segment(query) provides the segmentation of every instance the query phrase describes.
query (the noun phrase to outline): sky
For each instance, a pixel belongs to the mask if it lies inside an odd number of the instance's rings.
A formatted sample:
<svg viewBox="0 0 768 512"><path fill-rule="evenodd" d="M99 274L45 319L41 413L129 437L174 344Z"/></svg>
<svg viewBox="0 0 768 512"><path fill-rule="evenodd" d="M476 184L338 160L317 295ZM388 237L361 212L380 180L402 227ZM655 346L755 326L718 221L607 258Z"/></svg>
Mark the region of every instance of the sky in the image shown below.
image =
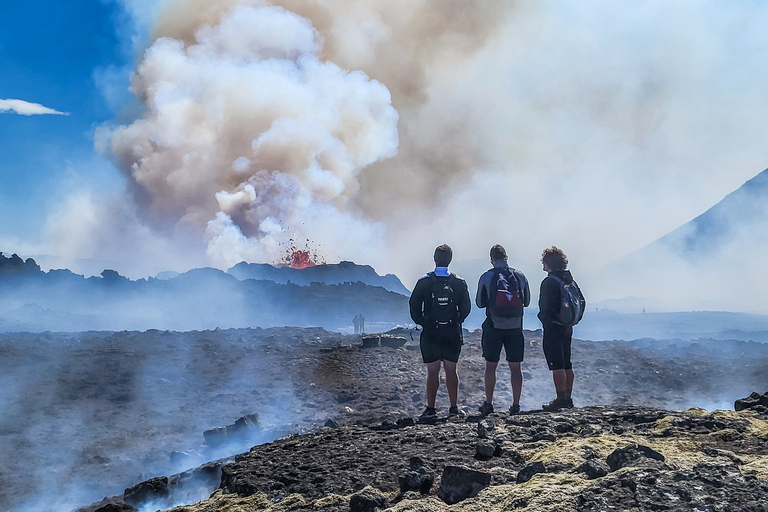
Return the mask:
<svg viewBox="0 0 768 512"><path fill-rule="evenodd" d="M543 2L374 1L280 0L85 0L78 2L43 1L9 4L0 23L0 210L0 251L34 257L46 268L68 267L89 275L108 267L134 278L208 265L225 269L240 261L279 261L288 246L305 246L329 262L348 260L371 264L381 273L395 272L408 286L430 266L433 247L443 242L454 246L456 263L471 273L485 265L490 245L505 244L515 265L533 274L543 247L560 245L581 274L594 273L693 219L768 166L768 33L768 6L753 1Z"/></svg>

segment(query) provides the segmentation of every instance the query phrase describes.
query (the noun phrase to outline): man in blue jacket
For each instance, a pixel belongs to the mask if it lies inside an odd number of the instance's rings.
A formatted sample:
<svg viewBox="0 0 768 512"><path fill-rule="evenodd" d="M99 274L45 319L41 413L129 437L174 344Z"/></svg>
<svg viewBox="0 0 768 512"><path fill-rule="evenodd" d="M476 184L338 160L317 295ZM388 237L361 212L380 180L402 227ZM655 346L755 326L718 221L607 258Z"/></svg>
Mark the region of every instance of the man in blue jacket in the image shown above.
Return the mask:
<svg viewBox="0 0 768 512"><path fill-rule="evenodd" d="M485 400L478 409L481 414L486 415L494 411L493 397L496 380L496 371L503 346L511 374L511 384L513 392L513 403L510 407L510 414L520 413L520 399L523 380L521 365L524 357L523 308L530 304L530 292L528 280L523 273L509 266L505 248L497 244L490 249L490 257L493 268L485 272L479 279L476 301L477 307L486 309L486 319L482 325L482 348L485 361Z"/></svg>
<svg viewBox="0 0 768 512"><path fill-rule="evenodd" d="M458 395L459 381L457 365L463 342L462 331L462 323L469 314L471 307L467 284L463 279L449 272L447 268L452 259L452 249L445 244L437 247L434 253L435 270L421 277L416 284L409 301L411 319L423 327L420 342L422 356L427 368L427 380L426 384L427 406L420 418L428 420L437 418L435 405L437 392L439 387L439 376L441 363L445 371L446 386L450 402L449 417L463 416L463 412L458 408Z"/></svg>

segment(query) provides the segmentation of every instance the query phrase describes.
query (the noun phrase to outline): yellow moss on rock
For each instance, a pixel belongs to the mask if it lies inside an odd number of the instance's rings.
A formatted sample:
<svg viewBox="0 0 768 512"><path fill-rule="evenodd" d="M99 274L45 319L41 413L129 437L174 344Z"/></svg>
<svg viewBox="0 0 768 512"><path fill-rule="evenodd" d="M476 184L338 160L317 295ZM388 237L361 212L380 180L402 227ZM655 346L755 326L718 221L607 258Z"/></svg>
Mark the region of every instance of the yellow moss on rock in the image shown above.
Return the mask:
<svg viewBox="0 0 768 512"><path fill-rule="evenodd" d="M186 505L175 507L167 512L252 512L256 511L275 512L284 512L302 506L306 506L308 503L304 496L297 494L292 494L275 503L263 493L259 493L246 497L241 497L235 494L225 494L222 490L217 490L207 499L192 505Z"/></svg>
<svg viewBox="0 0 768 512"><path fill-rule="evenodd" d="M313 502L313 507L321 508L330 506L335 505L344 505L348 504L350 500L350 496L344 496L336 494L331 494L329 495L318 499Z"/></svg>

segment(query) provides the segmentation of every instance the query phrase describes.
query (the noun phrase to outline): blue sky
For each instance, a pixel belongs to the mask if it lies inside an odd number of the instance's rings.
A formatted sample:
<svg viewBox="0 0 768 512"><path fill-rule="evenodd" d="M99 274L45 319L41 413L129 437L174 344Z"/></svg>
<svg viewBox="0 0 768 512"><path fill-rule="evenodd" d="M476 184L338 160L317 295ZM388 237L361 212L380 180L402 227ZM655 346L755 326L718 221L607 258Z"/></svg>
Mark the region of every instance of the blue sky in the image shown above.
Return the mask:
<svg viewBox="0 0 768 512"><path fill-rule="evenodd" d="M11 111L0 113L0 213L6 221L0 235L29 240L29 235L40 230L48 208L68 180L77 179L99 182L108 187L119 186L120 177L109 163L100 159L93 150L93 131L98 124L114 117L117 106L106 99L99 86L105 79L122 80L126 90L128 84L125 70L132 60L131 50L118 37L116 28L125 24L127 18L115 2L95 0L60 1L39 0L27 2L6 2L0 24L0 100L14 99L39 104L68 115L21 115Z"/></svg>

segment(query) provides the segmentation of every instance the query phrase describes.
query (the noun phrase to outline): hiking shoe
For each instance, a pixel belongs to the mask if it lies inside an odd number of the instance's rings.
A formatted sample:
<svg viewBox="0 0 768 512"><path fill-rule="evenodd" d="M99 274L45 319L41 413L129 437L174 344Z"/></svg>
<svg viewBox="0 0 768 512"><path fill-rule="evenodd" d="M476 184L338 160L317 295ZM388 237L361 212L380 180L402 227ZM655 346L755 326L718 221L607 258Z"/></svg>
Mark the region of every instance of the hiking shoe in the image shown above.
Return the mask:
<svg viewBox="0 0 768 512"><path fill-rule="evenodd" d="M574 404L572 398L567 398L566 400L567 404L565 408L572 409L570 408L574 408Z"/></svg>
<svg viewBox="0 0 768 512"><path fill-rule="evenodd" d="M519 414L521 410L519 404L512 404L514 405L510 406L509 413L510 415L514 415Z"/></svg>
<svg viewBox="0 0 768 512"><path fill-rule="evenodd" d="M448 418L462 418L466 415L464 411L455 406L449 408Z"/></svg>
<svg viewBox="0 0 768 512"><path fill-rule="evenodd" d="M489 403L485 401L479 406L478 411L484 416L494 412L494 408L492 403Z"/></svg>
<svg viewBox="0 0 768 512"><path fill-rule="evenodd" d="M568 403L567 399L561 398L556 398L548 403L542 406L542 410L549 412L555 412L568 407Z"/></svg>
<svg viewBox="0 0 768 512"><path fill-rule="evenodd" d="M432 420L437 418L437 415L436 408L432 407L426 407L424 411L419 417L419 419L424 420Z"/></svg>

